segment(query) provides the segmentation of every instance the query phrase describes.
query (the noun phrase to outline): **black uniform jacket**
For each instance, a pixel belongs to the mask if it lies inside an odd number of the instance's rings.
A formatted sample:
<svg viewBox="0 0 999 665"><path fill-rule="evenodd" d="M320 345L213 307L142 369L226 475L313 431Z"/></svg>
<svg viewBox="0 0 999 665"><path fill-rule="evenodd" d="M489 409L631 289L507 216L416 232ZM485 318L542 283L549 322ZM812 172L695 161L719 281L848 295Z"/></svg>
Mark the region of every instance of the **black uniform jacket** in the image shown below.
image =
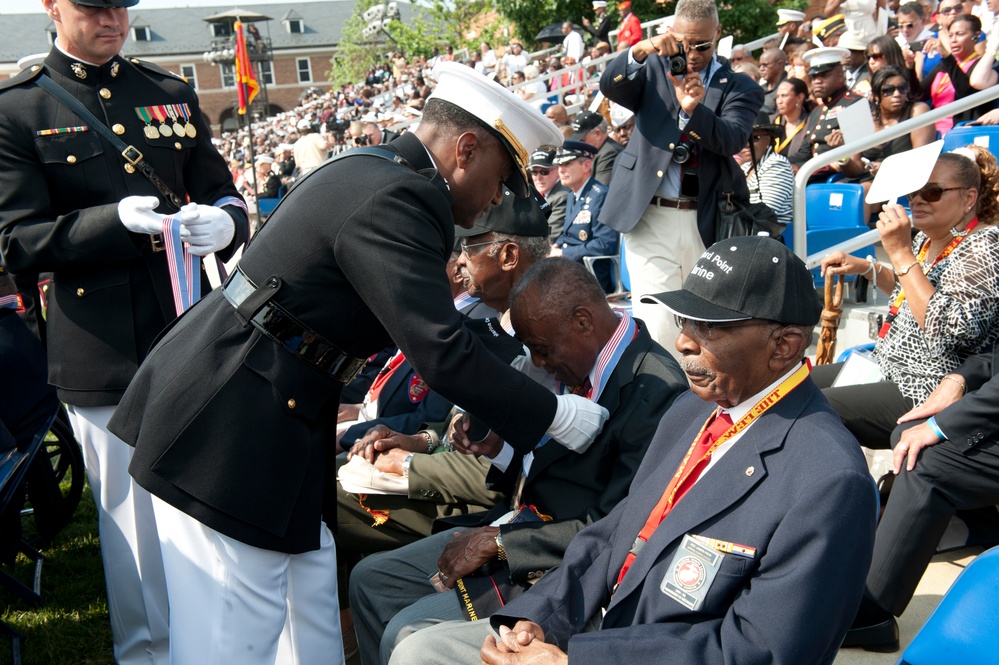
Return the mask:
<svg viewBox="0 0 999 665"><path fill-rule="evenodd" d="M0 167L0 253L12 273L53 272L53 282L48 292L47 339L50 382L58 387L61 400L80 406L115 405L158 334L175 315L165 252L151 252L148 235L131 234L122 224L117 213L117 202L131 194L163 198L150 181L129 165L120 153L65 105L36 84L43 71L130 145L134 145L171 189L182 198L209 206L225 196L239 197L225 162L212 144L194 92L184 80L153 64L116 57L99 67L75 61L53 47L42 66L31 68L0 84L0 141L6 157ZM148 139L136 108L186 104L197 136ZM234 242L220 255L224 259L249 236L245 211L228 205L225 209L237 221Z"/></svg>
<svg viewBox="0 0 999 665"><path fill-rule="evenodd" d="M313 330L356 358L368 357L394 340L430 388L477 415L505 439L525 452L535 445L554 418L555 400L551 393L496 358L463 324L446 281L445 265L454 243L453 200L420 140L409 133L384 147L411 166L372 156L347 157L316 169L286 196L241 259L240 267L254 284L281 278L274 300ZM111 422L109 428L136 448L130 470L138 482L152 493L221 533L258 547L293 553L318 548L324 462L335 425L341 385L241 321L218 291L197 304L167 332L138 373Z"/></svg>

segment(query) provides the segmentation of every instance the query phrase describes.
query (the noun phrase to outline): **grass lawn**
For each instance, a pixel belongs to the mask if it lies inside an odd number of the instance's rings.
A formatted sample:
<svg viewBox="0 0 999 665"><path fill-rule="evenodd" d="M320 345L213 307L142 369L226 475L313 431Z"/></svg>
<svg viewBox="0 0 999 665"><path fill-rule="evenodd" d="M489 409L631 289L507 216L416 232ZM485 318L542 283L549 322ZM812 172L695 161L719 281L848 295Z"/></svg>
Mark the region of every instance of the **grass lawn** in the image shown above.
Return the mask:
<svg viewBox="0 0 999 665"><path fill-rule="evenodd" d="M97 515L90 489L86 486L76 512L74 521L55 538L52 546L43 552L46 557L41 576L41 589L45 605L34 609L5 590L1 592L2 620L16 629L24 636L22 655L25 665L93 665L114 663L112 642L98 535ZM30 586L31 564L25 557L19 556L14 572L15 577ZM0 662L10 662L10 644L7 639L0 643ZM24 522L26 540L31 542L33 523L29 517Z"/></svg>

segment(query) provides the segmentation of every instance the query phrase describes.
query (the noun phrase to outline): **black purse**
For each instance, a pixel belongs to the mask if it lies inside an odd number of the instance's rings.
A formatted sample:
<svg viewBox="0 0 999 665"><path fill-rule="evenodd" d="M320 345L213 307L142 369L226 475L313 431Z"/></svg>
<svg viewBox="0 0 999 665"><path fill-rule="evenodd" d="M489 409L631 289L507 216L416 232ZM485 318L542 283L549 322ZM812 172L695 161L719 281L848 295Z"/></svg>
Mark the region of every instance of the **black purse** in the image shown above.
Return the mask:
<svg viewBox="0 0 999 665"><path fill-rule="evenodd" d="M722 168L722 192L719 197L716 221L716 240L722 240L733 237L765 234L779 240L786 225L778 221L776 213L764 202L752 203L738 199L732 186L728 168ZM758 166L755 156L755 151L750 147L755 172ZM757 182L756 193L760 196L759 183L759 176L757 171Z"/></svg>

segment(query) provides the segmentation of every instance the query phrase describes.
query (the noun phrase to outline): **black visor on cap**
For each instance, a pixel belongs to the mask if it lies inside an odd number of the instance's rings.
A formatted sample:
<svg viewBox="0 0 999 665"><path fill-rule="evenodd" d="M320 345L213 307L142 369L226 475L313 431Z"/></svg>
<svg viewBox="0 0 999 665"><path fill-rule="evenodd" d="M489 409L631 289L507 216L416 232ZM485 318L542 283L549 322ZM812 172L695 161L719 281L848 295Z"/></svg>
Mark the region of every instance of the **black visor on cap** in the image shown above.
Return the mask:
<svg viewBox="0 0 999 665"><path fill-rule="evenodd" d="M76 5L99 8L127 8L132 7L138 4L139 0L70 0Z"/></svg>

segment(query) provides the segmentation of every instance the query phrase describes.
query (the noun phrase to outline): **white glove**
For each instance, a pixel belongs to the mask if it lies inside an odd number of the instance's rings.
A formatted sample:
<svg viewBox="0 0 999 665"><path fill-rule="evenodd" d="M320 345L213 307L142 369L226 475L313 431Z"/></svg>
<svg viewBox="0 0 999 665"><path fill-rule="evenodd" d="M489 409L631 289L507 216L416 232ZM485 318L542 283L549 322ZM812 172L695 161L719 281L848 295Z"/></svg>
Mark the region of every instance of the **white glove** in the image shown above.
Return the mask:
<svg viewBox="0 0 999 665"><path fill-rule="evenodd" d="M227 247L231 243L235 233L235 224L232 218L221 208L196 204L196 215L192 214L194 204L188 204L181 210L182 224L182 236L188 245L188 251L193 255L204 256Z"/></svg>
<svg viewBox="0 0 999 665"><path fill-rule="evenodd" d="M152 196L130 196L121 200L118 205L118 214L121 221L127 230L139 234L155 234L162 233L164 215L154 212L154 208L160 204L159 198Z"/></svg>
<svg viewBox="0 0 999 665"><path fill-rule="evenodd" d="M608 409L580 395L569 394L557 396L557 408L555 416L547 432L552 438L565 447L577 453L585 452L602 428L609 415Z"/></svg>

